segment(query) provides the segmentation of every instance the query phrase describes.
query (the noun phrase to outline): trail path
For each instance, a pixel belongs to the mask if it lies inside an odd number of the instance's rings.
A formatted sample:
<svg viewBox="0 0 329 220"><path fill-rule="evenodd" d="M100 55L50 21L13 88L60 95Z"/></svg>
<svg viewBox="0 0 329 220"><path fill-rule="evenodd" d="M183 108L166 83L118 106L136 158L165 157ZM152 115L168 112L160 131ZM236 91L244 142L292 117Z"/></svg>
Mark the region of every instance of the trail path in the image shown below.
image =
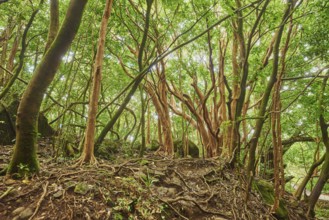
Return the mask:
<svg viewBox="0 0 329 220"><path fill-rule="evenodd" d="M329 194L321 194L319 198L319 200L325 201L329 201ZM294 189L297 190L298 189L298 185L294 184L291 184ZM311 191L307 190L306 189L306 194L308 197L311 193Z"/></svg>

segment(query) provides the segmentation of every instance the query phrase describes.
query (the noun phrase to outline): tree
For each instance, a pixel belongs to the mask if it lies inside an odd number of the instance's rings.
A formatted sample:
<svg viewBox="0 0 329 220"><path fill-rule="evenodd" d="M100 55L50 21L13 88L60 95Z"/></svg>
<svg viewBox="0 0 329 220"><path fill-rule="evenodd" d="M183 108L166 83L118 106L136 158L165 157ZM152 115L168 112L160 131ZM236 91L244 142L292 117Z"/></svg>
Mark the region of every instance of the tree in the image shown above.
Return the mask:
<svg viewBox="0 0 329 220"><path fill-rule="evenodd" d="M247 172L249 176L253 176L255 173L255 157L258 140L260 136L265 120L266 110L272 89L275 83L278 72L279 64L280 43L284 29L284 25L288 19L293 6L291 3L288 3L285 10L280 26L276 35L273 56L274 56L272 73L269 80L267 85L262 99L261 106L258 113L258 118L256 122L255 131L251 139L250 147L249 152L249 159L247 167Z"/></svg>
<svg viewBox="0 0 329 220"><path fill-rule="evenodd" d="M322 190L324 186L327 182L329 178L329 142L328 127L329 127L325 120L324 115L324 106L323 108L324 103L323 102L324 98L325 90L329 76L328 73L327 75L323 80L323 82L321 88L319 100L319 120L322 137L322 140L326 150L325 153L324 160L319 178L314 188L313 189L309 198L309 207L308 214L312 216L314 216L314 209L315 205L318 200Z"/></svg>
<svg viewBox="0 0 329 220"><path fill-rule="evenodd" d="M105 6L99 34L98 46L94 65L93 70L93 76L92 91L90 95L89 108L87 126L85 136L85 141L83 151L80 160L81 165L83 162L94 164L97 162L94 156L94 141L95 131L96 117L98 105L98 101L100 93L102 70L103 59L106 35L106 31L112 8L113 0L107 0Z"/></svg>
<svg viewBox="0 0 329 220"><path fill-rule="evenodd" d="M17 112L16 129L16 143L14 149L13 156L8 167L7 174L18 173L20 164L24 166L32 173L35 173L39 171L39 166L36 153L37 151L36 141L37 135L37 121L40 108L43 98L47 88L52 81L64 55L67 51L73 40L78 30L87 0L71 0L64 20L61 28L56 38L48 51L44 56L42 60L36 69L31 80L28 85L23 95Z"/></svg>

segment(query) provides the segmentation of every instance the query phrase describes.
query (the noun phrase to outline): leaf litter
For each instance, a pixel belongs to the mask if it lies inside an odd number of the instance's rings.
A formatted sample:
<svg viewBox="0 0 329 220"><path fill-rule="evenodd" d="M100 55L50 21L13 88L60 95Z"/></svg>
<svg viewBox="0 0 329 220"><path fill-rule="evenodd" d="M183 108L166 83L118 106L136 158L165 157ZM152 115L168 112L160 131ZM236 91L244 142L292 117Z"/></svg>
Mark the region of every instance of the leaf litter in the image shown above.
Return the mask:
<svg viewBox="0 0 329 220"><path fill-rule="evenodd" d="M14 180L2 176L0 180L0 219L88 219L111 219L115 220L126 219L184 219L201 220L248 219L252 220L259 219L277 219L271 212L271 205L265 203L259 193L251 190L246 203L246 195L247 183L245 175L242 170L228 168L218 159L191 159L187 158L175 159L165 159L161 156L150 153L140 159L119 159L115 161L99 160L98 166L76 166L74 160L68 160L59 162L54 161L48 153L39 153L41 168L40 174L24 180L20 179ZM304 203L296 200L287 192L284 198L289 214L289 219L305 219L306 207ZM2 167L9 162L10 157L8 152L11 147L5 146L0 146L1 154L0 166Z"/></svg>

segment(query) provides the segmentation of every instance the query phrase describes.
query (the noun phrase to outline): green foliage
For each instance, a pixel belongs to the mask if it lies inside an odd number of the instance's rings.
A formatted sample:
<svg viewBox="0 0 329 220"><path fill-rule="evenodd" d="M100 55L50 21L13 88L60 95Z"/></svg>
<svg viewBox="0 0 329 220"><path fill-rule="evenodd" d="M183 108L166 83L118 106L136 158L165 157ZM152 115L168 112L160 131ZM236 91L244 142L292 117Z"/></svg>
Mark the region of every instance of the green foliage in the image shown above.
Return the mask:
<svg viewBox="0 0 329 220"><path fill-rule="evenodd" d="M147 173L144 175L143 175L140 177L142 181L148 189L149 188L156 182L159 182L157 181L159 180L150 175L149 171L147 169Z"/></svg>
<svg viewBox="0 0 329 220"><path fill-rule="evenodd" d="M237 50L238 76L233 76L233 43L236 39L237 14L233 16L189 44L176 50L164 59L165 68L155 65L151 66L142 86L155 89L155 97L159 97L158 91L161 81L160 72L164 70L168 89L162 99L174 100L177 109L187 114L191 119L184 118L168 108L174 140L181 140L184 134L201 149L200 134L192 122L198 117L191 113L190 107L204 117L203 104L210 114L210 124L203 119L205 125L210 127L216 124L213 120L215 113L221 106L213 104L219 101L219 80L211 88L210 49L215 78L219 79L220 71L223 68L225 79L225 104L228 120L221 121L218 129L211 135L217 138L225 138L234 121L230 120L232 109L231 101L238 99L231 94L235 83L241 84L243 65L241 54ZM293 25L285 61L285 69L280 52L279 71L284 70L281 92L282 109L281 116L282 139L288 139L296 134L317 138L321 137L317 123L319 115L318 101L322 78L313 79L318 70L327 65L329 58L329 9L327 1L315 0L313 1L298 1L299 5L294 9L292 19L287 20L280 48L281 52L288 38L287 33L291 21ZM89 1L79 32L68 53L63 56L60 68L43 101L42 110L51 125L57 132L59 140L56 146L59 151L65 148L65 142L70 142L75 149L83 141L91 82L91 73L97 47L96 44L105 1ZM120 106L127 92L127 87L138 74L138 54L145 23L146 1L114 1L106 40L101 93L97 118L96 137ZM209 0L205 1L187 0L181 1L164 0L156 1L152 8L149 34L143 54L143 63L146 67L166 52L203 32L211 25L233 12L237 7L237 1L229 0L219 1ZM264 65L263 60L269 50L274 36L279 27L286 1L270 1L251 40L251 49L248 59L248 74L246 93L251 92L248 109L241 124L245 123L244 130L240 126L241 155L246 155L255 126L254 117L258 112L269 77L273 69L273 55L269 56L268 64ZM125 111L107 136L108 140L99 148L97 156L114 161L119 153L128 158L135 157L139 151L136 147L141 141L139 123L142 115L140 97L133 94L127 107L132 111ZM31 14L37 5L36 1L24 1L12 0L0 6L0 57L6 41L7 49L4 66L8 60L16 36L20 37ZM45 1L28 34L27 52L24 58L24 69L20 75L21 80L29 82L33 71L42 58L49 24L49 3ZM295 143L284 156L284 162L288 165L286 171L300 179L313 161L313 155L317 146L313 143ZM154 150L160 147L158 131L159 116L161 112L157 112L150 93L146 90L148 108L145 113L150 122L150 147ZM246 44L263 3L242 10L243 34ZM259 151L269 149L272 142L270 123L271 99L265 117L265 122L258 146ZM16 81L4 101L9 101L14 95L21 94L26 87L24 82ZM329 121L328 105L329 99L327 86L324 96L325 119ZM69 1L60 1L60 22L63 20ZM141 180L144 185L150 186L154 183L151 175L146 175ZM5 28L12 28L8 41L2 39ZM197 91L192 87L193 82L205 97L209 92L207 99L201 100ZM183 101L172 94L173 87L184 96ZM188 107L184 101L187 96L192 100L192 105ZM17 52L13 63L16 65L19 59ZM241 1L243 7L253 1ZM259 163L259 169L264 170L264 164ZM118 219L127 217L118 213ZM328 74L327 70L322 72L321 76ZM223 116L223 112L218 112L219 117ZM218 59L223 55L223 63ZM121 201L124 207L126 201Z"/></svg>
<svg viewBox="0 0 329 220"><path fill-rule="evenodd" d="M22 179L27 179L30 174L30 170L27 164L23 164L21 162L18 166L18 177Z"/></svg>
<svg viewBox="0 0 329 220"><path fill-rule="evenodd" d="M274 190L272 184L269 182L268 182L261 180L255 180L253 183L253 189L258 191L261 194L262 198L267 204L272 205L273 205L274 201ZM288 211L283 201L280 201L278 210L276 210L275 216L279 218L277 219L288 219Z"/></svg>

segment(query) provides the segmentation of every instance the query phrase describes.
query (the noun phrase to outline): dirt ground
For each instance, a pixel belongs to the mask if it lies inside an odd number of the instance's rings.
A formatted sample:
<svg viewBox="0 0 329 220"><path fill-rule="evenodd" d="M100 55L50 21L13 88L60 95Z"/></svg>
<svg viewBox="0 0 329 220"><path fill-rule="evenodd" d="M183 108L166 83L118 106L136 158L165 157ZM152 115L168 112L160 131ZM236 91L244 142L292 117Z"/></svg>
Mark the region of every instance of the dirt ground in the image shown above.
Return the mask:
<svg viewBox="0 0 329 220"><path fill-rule="evenodd" d="M53 159L51 150L44 146L39 155L41 170L40 174L31 178L24 178L24 166L21 175L22 179L13 180L2 176L0 180L0 219L101 219L144 219L148 220L157 219L184 219L201 220L212 219L216 220L225 219L276 219L271 212L271 206L265 203L259 194L254 191L250 192L246 203L246 184L245 175L238 170L232 170L228 168L217 159L177 159L173 160L149 154L139 159L125 159L113 161L98 160L98 166L75 166L75 160L59 158ZM288 209L290 219L305 219L305 205L293 199L291 195L286 194L284 199ZM0 146L0 169L8 163L13 146Z"/></svg>

